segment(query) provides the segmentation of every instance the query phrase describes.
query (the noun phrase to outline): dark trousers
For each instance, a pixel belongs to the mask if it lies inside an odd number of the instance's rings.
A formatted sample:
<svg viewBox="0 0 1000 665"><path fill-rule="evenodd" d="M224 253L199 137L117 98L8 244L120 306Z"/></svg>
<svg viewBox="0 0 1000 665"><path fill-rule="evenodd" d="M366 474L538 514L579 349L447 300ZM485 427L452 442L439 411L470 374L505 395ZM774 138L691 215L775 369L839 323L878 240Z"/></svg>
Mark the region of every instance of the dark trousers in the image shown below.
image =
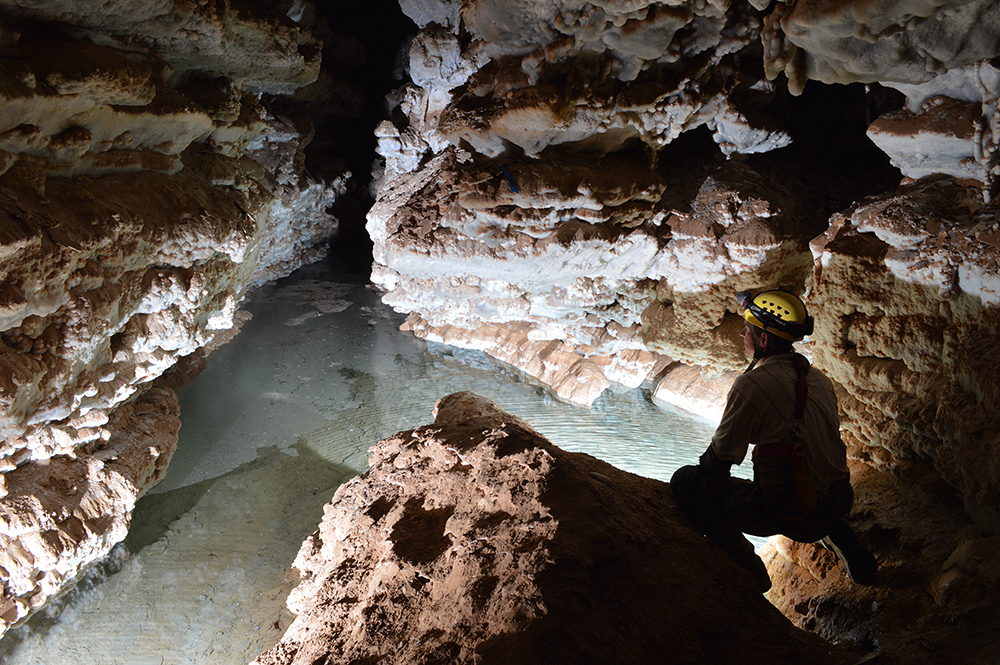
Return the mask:
<svg viewBox="0 0 1000 665"><path fill-rule="evenodd" d="M804 519L792 522L775 519L764 508L759 488L749 480L707 473L698 466L686 466L677 470L670 481L671 490L676 503L700 531L718 544L738 563L743 564L748 556L756 557L752 545L743 534L749 534L763 537L780 534L800 542L817 542L839 527L850 511L854 496L849 480L838 481L820 493L816 509Z"/></svg>

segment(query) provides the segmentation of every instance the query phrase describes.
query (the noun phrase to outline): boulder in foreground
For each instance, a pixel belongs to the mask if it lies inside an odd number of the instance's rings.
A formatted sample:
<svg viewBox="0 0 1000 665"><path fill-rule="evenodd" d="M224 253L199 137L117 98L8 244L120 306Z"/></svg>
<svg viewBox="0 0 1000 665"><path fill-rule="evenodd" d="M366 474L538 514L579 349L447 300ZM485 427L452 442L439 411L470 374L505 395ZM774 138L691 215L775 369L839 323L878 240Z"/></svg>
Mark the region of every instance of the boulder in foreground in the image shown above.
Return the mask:
<svg viewBox="0 0 1000 665"><path fill-rule="evenodd" d="M381 441L373 447L369 471L341 487L328 505L320 528L304 543L294 564L303 578L287 602L297 616L280 643L254 661L260 665L332 663L699 663L843 663L843 655L820 638L796 629L754 589L749 577L687 525L674 506L667 484L626 473L585 454L565 452L485 398L464 391L439 400L434 423Z"/></svg>

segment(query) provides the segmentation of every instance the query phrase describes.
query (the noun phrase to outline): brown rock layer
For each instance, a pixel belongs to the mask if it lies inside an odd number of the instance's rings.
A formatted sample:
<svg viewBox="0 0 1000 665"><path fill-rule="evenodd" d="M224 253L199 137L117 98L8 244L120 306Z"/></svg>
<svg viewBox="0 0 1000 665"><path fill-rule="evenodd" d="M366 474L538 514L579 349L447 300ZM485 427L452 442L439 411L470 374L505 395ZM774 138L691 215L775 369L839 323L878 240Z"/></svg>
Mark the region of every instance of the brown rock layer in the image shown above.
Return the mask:
<svg viewBox="0 0 1000 665"><path fill-rule="evenodd" d="M76 578L88 564L106 555L127 533L136 498L162 478L177 442L179 408L173 390L152 389L130 404L114 411L110 422L105 422L98 445L90 444L89 449L51 458L45 465L29 464L5 474L0 501L0 628L5 629L38 608Z"/></svg>
<svg viewBox="0 0 1000 665"><path fill-rule="evenodd" d="M992 461L1000 448L1000 388L995 375L1000 360L997 258L1000 254L992 239L998 228L997 208L984 205L976 190L945 180L915 183L890 196L862 203L835 219L830 231L813 242L817 263L810 299L818 320L814 337L816 361L845 389L841 399L845 432L854 455L874 466L931 487L942 480L962 493L968 513L989 533L1000 533L1000 477Z"/></svg>
<svg viewBox="0 0 1000 665"><path fill-rule="evenodd" d="M796 625L838 643L852 644L871 652L870 661L882 665L929 665L939 663L1000 663L1000 645L996 638L1000 625L996 566L999 549L996 537L983 538L958 503L945 492L930 492L855 462L851 474L858 496L851 521L860 538L877 554L880 565L879 583L873 587L862 587L852 583L832 553L811 544L800 544L781 537L772 540L762 553L775 585L767 597Z"/></svg>
<svg viewBox="0 0 1000 665"><path fill-rule="evenodd" d="M753 588L750 578L688 526L675 509L666 484L622 472L587 455L567 453L553 446L525 423L472 393L458 393L439 400L433 424L384 439L372 449L371 470L340 488L325 509L320 529L304 543L295 563L303 579L288 601L297 617L279 644L256 660L261 665L358 662L435 663L836 663L844 654L815 637L796 630Z"/></svg>
<svg viewBox="0 0 1000 665"><path fill-rule="evenodd" d="M318 76L319 46L308 30L273 9L240 2L178 2L161 3L58 3L0 2L0 471L10 492L0 509L18 514L6 536L0 633L72 581L83 566L104 554L125 536L134 500L162 477L178 432L176 397L151 385L182 358L202 354L229 339L243 317L237 310L245 290L321 257L337 223L326 210L343 191L348 174L331 172L325 183L303 174L304 148L313 134L308 122L277 116L259 92L291 92ZM132 458L155 466L156 473L113 473L110 460ZM123 453L123 436L138 452Z"/></svg>

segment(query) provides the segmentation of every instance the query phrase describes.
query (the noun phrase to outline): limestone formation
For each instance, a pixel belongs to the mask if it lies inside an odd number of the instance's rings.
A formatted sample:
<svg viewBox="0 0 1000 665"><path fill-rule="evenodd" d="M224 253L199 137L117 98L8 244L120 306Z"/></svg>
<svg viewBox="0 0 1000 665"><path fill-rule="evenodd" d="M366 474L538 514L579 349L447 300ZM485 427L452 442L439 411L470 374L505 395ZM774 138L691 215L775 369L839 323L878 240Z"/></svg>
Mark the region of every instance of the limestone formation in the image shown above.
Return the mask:
<svg viewBox="0 0 1000 665"><path fill-rule="evenodd" d="M793 3L772 3L768 0L756 0L753 4L760 8L773 7L766 19L763 37L765 64L772 79L779 72L786 73L792 92L801 91L808 78L829 83L876 82L923 83L946 71L990 59L1000 50L1000 9L991 1L950 1L918 2L899 0L876 4L855 0L840 2L822 2L815 0Z"/></svg>
<svg viewBox="0 0 1000 665"><path fill-rule="evenodd" d="M573 3L568 7L477 2L462 7L463 24L448 19L453 5L403 4L422 29L409 51L413 83L399 97L405 123L382 122L377 131L383 158L379 198L369 214L368 230L376 246L372 280L386 290L385 302L422 318L414 332L484 350L505 360L516 354L495 340L498 325L523 330L532 341L556 343L585 356L652 353L719 372L742 366L742 350L734 340L731 293L775 284L802 291L810 270L807 242L823 230L825 217L807 186L768 178L764 169L736 159L720 164L708 154L672 147L677 138L698 128L711 134L723 155L750 155L787 146L791 139L771 104L782 91L759 70L760 20L755 10L734 5L727 14L715 5L666 9L649 3L606 4ZM555 386L571 379L549 366L543 381ZM587 405L596 391L560 391ZM629 373L648 379L639 363ZM616 380L606 374L593 385Z"/></svg>
<svg viewBox="0 0 1000 665"><path fill-rule="evenodd" d="M0 2L0 423L0 464L8 494L0 500L0 513L6 515L0 633L74 580L82 567L107 553L126 533L134 500L162 477L177 437L177 405L170 389L152 387L183 358L203 354L232 336L243 315L237 311L246 289L321 257L337 223L327 210L344 190L348 173L335 174L322 183L303 173L303 149L313 135L307 121L277 115L260 92L290 92L318 76L318 46L308 30L272 12L222 3L123 3L108 15L106 4Z"/></svg>
<svg viewBox="0 0 1000 665"><path fill-rule="evenodd" d="M305 542L294 563L302 579L288 600L297 617L278 644L255 661L260 665L389 661L403 663L575 663L844 662L846 653L794 628L757 592L748 576L688 527L674 506L666 484L622 472L589 456L559 450L524 422L473 393L458 393L439 400L433 424L387 438L373 447L369 471L340 488L326 508L318 531Z"/></svg>
<svg viewBox="0 0 1000 665"><path fill-rule="evenodd" d="M650 352L701 365L709 358L731 370L744 362L737 338L712 332L723 323L734 292L772 281L801 286L811 267L805 239L796 236L801 210L788 195L768 186L754 169L732 163L722 170L693 168L675 187L692 192L691 199L675 199L662 177L637 154L623 153L600 160L563 156L552 162L515 161L486 170L462 162L462 151L448 150L427 164L419 174L394 181L394 191L371 211L368 228L375 242L374 280L387 290L385 301L400 310L420 313L428 331L447 325L467 329L468 342L459 345L486 348L498 325L522 327L529 339L567 344L586 355ZM650 376L634 366L639 382ZM590 403L596 394L579 401Z"/></svg>
<svg viewBox="0 0 1000 665"><path fill-rule="evenodd" d="M897 630L933 632L949 620L992 627L1000 495L997 353L1000 315L998 188L1000 8L988 0L920 2L733 2L400 0L419 30L408 50L409 82L392 95L390 112L375 129L380 159L367 228L375 247L372 280L420 337L488 352L544 383L563 399L589 405L610 384L654 387L659 398L709 411L728 374L745 366L733 293L784 286L804 295L818 326L802 350L838 384L845 435L860 478L883 473L863 490L854 519L889 571L899 603L877 591L846 595L831 560L811 546L772 542L773 602L802 626L873 651ZM0 458L4 551L0 629L24 617L124 534L131 504L163 473L178 422L164 375L235 334L243 292L321 256L337 225L328 209L345 190L348 173L332 168L321 181L306 172L304 148L314 129L294 108L309 103L311 116L359 105L321 66L315 7L306 2L0 0ZM418 601L449 578L414 559L402 546L400 593ZM459 642L430 626L422 634L441 657L512 647L507 641ZM387 511L357 514L359 522L442 514L434 503L407 512L405 499ZM336 611L359 619L361 578L344 578ZM529 593L519 608L479 635L494 635L543 611ZM455 616L472 617L497 594L488 575ZM300 561L305 572L324 570L314 553L334 554L338 545L323 535ZM926 642L938 651L972 633L957 630ZM933 544L912 568L896 566L923 542ZM483 538L524 536L500 521ZM541 588L549 611L569 586ZM588 462L581 467L623 484L625 476ZM874 602L887 616L864 626L859 618ZM585 486L614 503L601 480L584 474ZM460 464L439 477L472 483ZM927 500L945 516L921 523ZM435 546L458 553L455 537L442 535ZM923 623L906 624L907 612L919 605ZM440 447L436 464L459 453ZM486 559L462 559L471 570Z"/></svg>
<svg viewBox="0 0 1000 665"><path fill-rule="evenodd" d="M852 464L852 480L858 492L852 523L859 536L879 554L880 583L872 588L853 585L832 553L811 544L796 543L780 536L771 540L762 552L774 584L767 596L795 625L842 644L853 644L871 652L869 662L915 665L943 663L991 663L1000 658L1000 647L995 638L1000 625L995 564L998 550L997 537L984 537L958 505L914 484L856 462Z"/></svg>
<svg viewBox="0 0 1000 665"><path fill-rule="evenodd" d="M834 218L830 231L813 241L817 262L812 288L818 323L815 336L815 358L843 388L844 427L854 455L873 465L931 485L940 478L959 491L971 516L990 534L1000 530L1000 479L991 460L1000 444L997 405L1000 401L995 369L1000 361L996 342L1000 329L998 262L1000 255L1000 219L994 206L984 206L978 190L949 180L919 181L902 187L895 195L867 201Z"/></svg>
<svg viewBox="0 0 1000 665"><path fill-rule="evenodd" d="M302 20L302 12L291 16L265 4L252 5L236 0L201 2L194 0L166 0L138 3L122 0L107 2L100 0L4 0L0 5L5 15L14 19L38 21L56 21L67 28L74 28L96 43L113 46L126 52L148 46L169 63L179 80L191 72L208 73L228 79L238 88L251 92L290 93L316 79L319 73L319 44L308 31L300 28L292 17Z"/></svg>
<svg viewBox="0 0 1000 665"><path fill-rule="evenodd" d="M153 389L144 392L138 399L111 412L110 417L93 412L89 424L94 436L73 453L54 456L44 464L25 464L4 474L5 484L0 501L0 566L3 572L0 617L4 630L38 608L76 579L86 566L107 554L126 535L135 501L146 489L162 479L177 441L179 407L172 389ZM56 438L61 431L52 427L51 435Z"/></svg>
<svg viewBox="0 0 1000 665"><path fill-rule="evenodd" d="M396 96L397 113L379 126L378 198L367 219L375 250L372 278L393 307L410 314L406 328L429 339L483 350L535 376L564 398L586 404L615 379L606 368L630 363L629 380L664 380L659 396L698 404L697 393L746 362L736 334L742 324L732 299L735 291L785 287L802 294L817 321L816 333L800 349L838 383L845 436L853 459L921 488L948 506L956 493L977 534L962 533L963 521L900 525L908 542L922 538L971 543L940 572L949 555L913 574L939 589L970 575L989 590L993 581L974 560L991 561L1000 524L997 423L998 259L997 180L999 13L993 2L783 3L524 2L495 0L422 2L401 3L421 30L410 48L411 83ZM851 623L841 618L822 622L830 639L848 639ZM811 589L816 607L833 588L824 582ZM844 133L832 118L853 118ZM796 575L812 575L798 559ZM898 501L920 503L907 493Z"/></svg>
<svg viewBox="0 0 1000 665"><path fill-rule="evenodd" d="M985 195L988 200L992 195L998 173L995 166L1000 135L1000 128L997 124L997 104L1000 97L1000 70L989 62L979 62L948 71L924 83L912 85L889 83L907 96L906 108L883 114L869 126L868 134L875 143L889 155L905 176L919 178L927 176L948 175L960 180L972 180L987 185Z"/></svg>

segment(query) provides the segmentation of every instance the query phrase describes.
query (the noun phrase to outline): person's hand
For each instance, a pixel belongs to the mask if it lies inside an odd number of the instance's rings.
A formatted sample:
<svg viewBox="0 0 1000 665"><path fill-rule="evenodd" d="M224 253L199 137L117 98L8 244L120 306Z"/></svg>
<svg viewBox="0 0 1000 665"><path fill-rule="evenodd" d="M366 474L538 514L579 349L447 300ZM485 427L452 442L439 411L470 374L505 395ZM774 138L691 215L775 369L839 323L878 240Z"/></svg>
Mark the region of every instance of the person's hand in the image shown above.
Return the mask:
<svg viewBox="0 0 1000 665"><path fill-rule="evenodd" d="M715 476L728 476L733 462L719 459L716 455L712 446L711 446L699 457L699 468L705 473Z"/></svg>

